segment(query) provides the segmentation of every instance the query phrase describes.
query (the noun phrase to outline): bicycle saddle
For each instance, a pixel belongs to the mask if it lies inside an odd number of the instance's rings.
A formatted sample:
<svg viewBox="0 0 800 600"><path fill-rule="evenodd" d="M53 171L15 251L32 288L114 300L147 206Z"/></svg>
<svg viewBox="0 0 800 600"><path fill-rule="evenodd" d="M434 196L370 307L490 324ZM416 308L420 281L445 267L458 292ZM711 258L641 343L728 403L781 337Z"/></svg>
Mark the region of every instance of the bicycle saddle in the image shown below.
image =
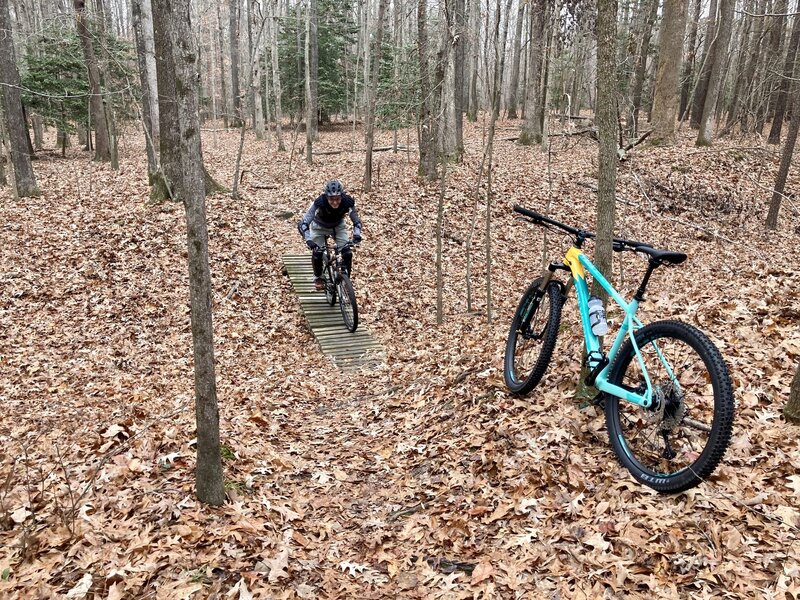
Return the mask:
<svg viewBox="0 0 800 600"><path fill-rule="evenodd" d="M640 246L635 250L648 254L652 260L660 264L668 263L675 265L680 264L687 259L687 255L684 253L666 250L661 250L648 246Z"/></svg>

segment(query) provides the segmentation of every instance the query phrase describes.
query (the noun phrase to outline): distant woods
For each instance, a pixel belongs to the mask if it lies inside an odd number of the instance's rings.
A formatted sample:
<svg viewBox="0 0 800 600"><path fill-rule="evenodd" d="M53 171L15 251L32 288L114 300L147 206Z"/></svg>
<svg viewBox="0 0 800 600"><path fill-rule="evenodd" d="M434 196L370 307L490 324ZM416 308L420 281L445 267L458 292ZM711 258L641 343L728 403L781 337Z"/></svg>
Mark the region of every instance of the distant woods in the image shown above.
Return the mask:
<svg viewBox="0 0 800 600"><path fill-rule="evenodd" d="M580 0L436 0L196 0L189 6L199 75L198 108L202 126L213 129L245 127L283 152L285 127L306 130L306 161L313 162L313 145L332 123L351 128L353 150L365 151L365 187L372 187L371 154L376 130L416 132L420 175L434 181L443 161L460 161L463 154L462 123L486 113L517 120L519 144L544 145L549 135L571 133L568 123L591 127L599 104L597 78L597 4ZM615 97L619 146L623 150L646 135L652 145L674 144L676 130L695 128L697 145L710 145L721 136L761 135L767 144L783 143L790 160L796 136L787 125L796 109L797 50L800 38L797 0L627 0L616 8ZM118 130L134 124L146 133L150 180L158 181L159 103L173 101L159 93L155 72L152 0L0 0L3 29L12 32L13 50L1 51L3 170L20 196L37 190L28 158L40 146L43 127L55 128L61 152L74 143L92 152L93 160L115 163ZM776 181L768 227L775 227L785 182Z"/></svg>

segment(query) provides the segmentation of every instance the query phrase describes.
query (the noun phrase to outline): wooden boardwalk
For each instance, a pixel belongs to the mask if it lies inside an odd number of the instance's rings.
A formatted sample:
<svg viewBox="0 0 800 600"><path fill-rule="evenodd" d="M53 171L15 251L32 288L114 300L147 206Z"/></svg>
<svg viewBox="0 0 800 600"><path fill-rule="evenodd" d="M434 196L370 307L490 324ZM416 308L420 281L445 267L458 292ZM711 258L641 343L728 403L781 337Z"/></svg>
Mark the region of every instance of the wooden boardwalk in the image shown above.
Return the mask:
<svg viewBox="0 0 800 600"><path fill-rule="evenodd" d="M315 290L310 254L284 255L282 258L284 269L299 300L300 308L324 354L332 359L337 366L346 369L378 364L384 361L384 350L360 322L354 333L350 333L345 327L338 302L332 307L327 304L324 293Z"/></svg>

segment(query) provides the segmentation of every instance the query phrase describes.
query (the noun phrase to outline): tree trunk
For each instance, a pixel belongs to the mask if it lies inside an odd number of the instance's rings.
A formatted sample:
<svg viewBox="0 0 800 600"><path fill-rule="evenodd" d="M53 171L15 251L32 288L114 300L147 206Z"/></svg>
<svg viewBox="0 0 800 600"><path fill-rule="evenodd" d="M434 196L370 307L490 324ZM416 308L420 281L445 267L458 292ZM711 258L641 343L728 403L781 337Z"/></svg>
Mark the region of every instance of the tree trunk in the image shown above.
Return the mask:
<svg viewBox="0 0 800 600"><path fill-rule="evenodd" d="M510 76L510 80L509 91L507 101L508 108L507 117L510 119L517 119L517 111L519 79L520 70L522 38L522 28L525 16L525 8L526 4L524 1L520 1L517 13L517 18L515 26L515 32L512 64Z"/></svg>
<svg viewBox="0 0 800 600"><path fill-rule="evenodd" d="M690 124L692 128L699 128L703 113L705 101L707 96L708 84L711 72L711 67L714 62L714 50L719 45L714 43L717 34L716 23L717 25L718 0L710 0L709 18L706 29L703 55L697 77L692 103Z"/></svg>
<svg viewBox="0 0 800 600"><path fill-rule="evenodd" d="M480 25L481 21L480 16L480 0L472 0L470 19L472 24L472 35L470 40L472 53L471 62L471 74L469 92L469 104L467 113L467 117L470 122L476 122L479 102L478 95L478 85L477 87L479 68L480 32Z"/></svg>
<svg viewBox="0 0 800 600"><path fill-rule="evenodd" d="M100 76L90 32L87 23L87 18L85 8L85 0L73 0L77 30L82 46L87 69L90 91L90 108L92 124L95 130L95 161L107 162L111 160L111 148L108 129L100 83Z"/></svg>
<svg viewBox="0 0 800 600"><path fill-rule="evenodd" d="M465 43L467 31L467 24L465 10L465 0L454 0L454 34L452 54L454 62L454 106L455 120L454 124L455 140L455 150L453 156L454 160L460 163L463 159L464 149L463 133L464 97L465 68L466 48Z"/></svg>
<svg viewBox="0 0 800 600"><path fill-rule="evenodd" d="M229 5L230 10L229 19L230 64L231 74L231 90L232 94L233 122L234 127L243 127L241 104L241 96L239 70L239 36L240 32L239 23L239 6L240 0L230 0Z"/></svg>
<svg viewBox="0 0 800 600"><path fill-rule="evenodd" d="M784 409L784 415L787 420L796 424L800 423L800 364L795 373L791 386L789 400Z"/></svg>
<svg viewBox="0 0 800 600"><path fill-rule="evenodd" d="M766 222L766 228L774 231L777 227L779 211L792 158L800 126L800 114L798 114L799 107L800 85L795 78L799 69L795 68L791 88L791 95L794 100L791 107L794 114L791 119L776 179Z"/></svg>
<svg viewBox="0 0 800 600"><path fill-rule="evenodd" d="M104 106L109 139L110 159L112 169L117 170L119 169L115 112L113 104L113 99L108 95L107 91L111 78L109 71L111 62L108 50L108 44L104 41L108 39L107 30L109 21L108 17L109 13L105 9L103 0L95 0L99 15L97 30L96 35L102 40L100 52L101 60L99 66L101 89L106 90L103 95L103 106Z"/></svg>
<svg viewBox="0 0 800 600"><path fill-rule="evenodd" d="M217 40L220 75L220 87L221 109L223 117L223 127L227 130L229 126L229 116L231 110L229 100L227 83L225 75L224 44L224 36L221 17L220 19L220 4L217 4Z"/></svg>
<svg viewBox="0 0 800 600"><path fill-rule="evenodd" d="M689 35L687 45L688 49L686 58L683 64L683 68L681 78L681 92L680 97L679 120L683 121L686 117L689 108L690 96L692 88L694 66L696 57L698 28L702 4L702 0L692 0L692 5L693 9Z"/></svg>
<svg viewBox="0 0 800 600"><path fill-rule="evenodd" d="M732 28L735 4L735 0L719 0L719 25L717 31L717 38L714 42L713 55L713 61L698 136L696 142L696 146L707 146L711 144L715 136L715 117L717 98L721 94L724 87L724 79L725 67L729 58L728 51Z"/></svg>
<svg viewBox="0 0 800 600"><path fill-rule="evenodd" d="M659 47L659 58L656 77L652 115L653 133L650 138L650 143L656 145L673 144L675 140L675 121L678 113L679 93L679 74L687 11L687 0L665 0Z"/></svg>
<svg viewBox="0 0 800 600"><path fill-rule="evenodd" d="M434 179L436 175L435 136L433 129L433 120L430 109L430 100L431 90L428 66L427 6L427 0L417 0L417 16L418 36L417 40L420 80L420 94L421 100L419 108L420 112L419 121L419 153L420 157L419 174L429 179Z"/></svg>
<svg viewBox="0 0 800 600"><path fill-rule="evenodd" d="M546 6L551 0L533 0L531 10L531 25L529 70L526 115L519 140L522 145L539 144L542 140L542 131L543 125L541 121L542 112L540 107L543 103L542 68L545 54L544 39L550 35L545 32L546 16Z"/></svg>
<svg viewBox="0 0 800 600"><path fill-rule="evenodd" d="M597 232L594 261L601 273L607 278L611 276L612 256L612 242L615 217L615 202L616 172L618 161L617 122L615 53L617 0L598 0L597 31L597 104L596 119L599 141L599 159L597 206ZM592 293L605 301L607 296L596 280L593 284Z"/></svg>
<svg viewBox="0 0 800 600"><path fill-rule="evenodd" d="M305 63L305 95L306 113L305 117L306 137L306 163L309 165L313 164L313 142L314 140L313 123L315 116L313 112L311 58L311 39L312 5L315 0L307 0L305 27L305 43L304 47Z"/></svg>
<svg viewBox="0 0 800 600"><path fill-rule="evenodd" d="M312 140L319 141L318 127L319 123L319 67L318 11L317 0L308 0L310 7L310 43L309 48L310 54L309 58L310 76L310 100L309 114L312 118L307 123L311 128Z"/></svg>
<svg viewBox="0 0 800 600"><path fill-rule="evenodd" d="M372 167L376 105L379 81L380 64L382 55L382 45L384 24L387 0L379 0L378 11L378 17L374 24L375 29L372 34L374 42L374 48L372 52L372 66L368 90L368 105L366 109L366 122L365 127L366 149L364 184L364 192L370 192L372 188Z"/></svg>
<svg viewBox="0 0 800 600"><path fill-rule="evenodd" d="M636 138L638 134L638 118L640 110L645 79L647 62L653 26L655 22L659 5L659 0L648 0L650 4L649 7L649 12L643 26L636 55L633 74L633 85L631 95L631 111L629 117L628 129L631 137Z"/></svg>
<svg viewBox="0 0 800 600"><path fill-rule="evenodd" d="M758 108L754 111L755 115L754 131L760 134L769 115L774 115L778 96L775 92L780 88L782 78L781 69L783 65L783 45L786 32L787 22L788 0L774 0L770 29L770 37L767 50L766 62L762 76L763 84L759 98Z"/></svg>
<svg viewBox="0 0 800 600"><path fill-rule="evenodd" d="M792 75L797 55L798 47L800 44L800 16L795 16L790 37L789 45L785 59L785 63L783 67L783 73L776 101L775 112L768 139L768 144L779 144L783 122L786 110L788 96L788 92L791 86Z"/></svg>
<svg viewBox="0 0 800 600"><path fill-rule="evenodd" d="M279 28L277 18L277 4L278 0L268 0L271 12L269 16L270 21L269 26L269 41L271 49L271 64L273 80L273 89L275 96L275 120L276 124L275 131L279 151L284 152L286 149L283 138L282 129L282 108L281 99L282 93L281 80L279 68L279 57L278 50Z"/></svg>
<svg viewBox="0 0 800 600"><path fill-rule="evenodd" d="M0 0L0 31L4 32L0 37L0 97L5 130L8 140L13 188L16 197L27 197L39 194L28 148L28 135L27 126L20 97L20 78L17 68L11 32L12 28L8 7L8 0Z"/></svg>
<svg viewBox="0 0 800 600"><path fill-rule="evenodd" d="M196 489L199 500L212 505L221 505L225 498L220 450L219 417L216 388L211 301L211 282L208 257L208 238L205 208L205 191L196 82L196 54L194 50L190 19L190 0L153 0L157 56L158 85L162 100L161 121L161 163L166 181L174 199L183 202L186 216L192 335L195 378L195 401L197 444Z"/></svg>
<svg viewBox="0 0 800 600"><path fill-rule="evenodd" d="M253 109L253 120L256 139L261 140L265 138L265 123L261 85L262 70L261 69L263 50L262 51L261 34L266 21L262 20L256 39L252 40L252 21L255 17L252 7L252 1L248 0L248 11L249 15L248 26L248 31L249 41L251 45L250 51L251 55L251 72L250 93Z"/></svg>
<svg viewBox="0 0 800 600"><path fill-rule="evenodd" d="M151 101L157 102L157 90L150 89L151 74L149 70L148 53L146 42L145 25L146 20L150 20L150 27L152 32L152 9L149 0L132 0L132 15L141 89L141 112L142 124L145 136L148 165L148 180L152 185L152 179L158 170L158 166L156 154L156 139L152 126L153 120L152 116ZM149 14L147 16L143 15L146 9Z"/></svg>
<svg viewBox="0 0 800 600"><path fill-rule="evenodd" d="M747 124L750 118L746 110L742 111L742 107L747 108L749 96L755 91L756 70L761 50L763 32L764 18L748 17L753 29L748 45L742 44L744 67L740 66L741 74L741 81L734 92L733 103L726 128L730 130L740 121L742 125L741 129L744 134L747 130ZM762 13L766 10L767 0L760 0L757 9L757 13Z"/></svg>

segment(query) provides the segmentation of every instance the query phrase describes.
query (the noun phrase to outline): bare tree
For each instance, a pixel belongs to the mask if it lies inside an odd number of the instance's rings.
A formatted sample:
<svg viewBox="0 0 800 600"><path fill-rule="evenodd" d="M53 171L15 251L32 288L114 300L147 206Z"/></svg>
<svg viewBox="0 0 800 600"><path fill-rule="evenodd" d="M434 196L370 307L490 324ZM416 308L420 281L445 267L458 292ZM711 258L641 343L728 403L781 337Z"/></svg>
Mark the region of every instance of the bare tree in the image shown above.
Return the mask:
<svg viewBox="0 0 800 600"><path fill-rule="evenodd" d="M690 106L689 106L697 47L697 41L699 22L701 9L703 2L702 0L692 0L692 16L689 26L689 32L687 44L687 55L683 64L681 79L681 89L679 115L681 121L685 119Z"/></svg>
<svg viewBox="0 0 800 600"><path fill-rule="evenodd" d="M659 46L659 58L656 76L652 117L654 131L650 138L651 144L673 144L675 139L675 123L679 106L679 74L687 11L687 0L665 0Z"/></svg>
<svg viewBox="0 0 800 600"><path fill-rule="evenodd" d="M0 0L0 101L0 114L2 112L3 128L7 135L14 194L18 197L34 196L39 194L32 166L27 127L20 95L20 81L11 33L12 29L7 0Z"/></svg>
<svg viewBox="0 0 800 600"><path fill-rule="evenodd" d="M141 88L141 109L142 125L144 130L148 163L148 177L151 182L158 169L156 146L158 138L158 128L156 124L158 120L158 99L153 42L152 8L150 0L132 0L132 16Z"/></svg>
<svg viewBox="0 0 800 600"><path fill-rule="evenodd" d="M800 16L795 16L790 37L789 46L786 53L785 62L783 69L783 75L777 95L775 112L767 142L771 144L776 144L780 143L780 137L788 99L788 93L791 86L792 76L797 55L798 47L800 44Z"/></svg>
<svg viewBox="0 0 800 600"><path fill-rule="evenodd" d="M270 48L271 63L273 82L273 89L275 96L275 133L278 145L278 150L284 152L286 149L283 138L282 129L282 106L281 102L282 90L279 66L278 40L279 36L279 28L277 22L277 6L278 0L267 0L270 12L268 18L268 37Z"/></svg>
<svg viewBox="0 0 800 600"><path fill-rule="evenodd" d="M190 16L190 0L153 0L158 83L161 100L161 133L160 148L162 169L173 198L183 203L186 217L191 316L195 378L195 407L197 434L196 491L200 501L213 505L221 505L225 498L220 450L219 417L216 388L211 300L211 282L208 258L208 237L205 207L205 190L198 107L196 54L193 45Z"/></svg>
<svg viewBox="0 0 800 600"><path fill-rule="evenodd" d="M728 58L728 48L731 35L735 4L735 0L719 0L719 24L713 48L713 62L701 118L698 136L696 142L696 146L706 146L711 144L715 136L715 119L717 96L723 88L725 71Z"/></svg>
<svg viewBox="0 0 800 600"><path fill-rule="evenodd" d="M515 32L513 46L513 54L507 103L508 108L507 117L510 119L517 119L517 114L518 94L520 70L522 41L523 25L525 17L525 10L527 3L521 0L518 7L515 26Z"/></svg>
<svg viewBox="0 0 800 600"><path fill-rule="evenodd" d="M240 60L239 43L240 28L239 25L239 10L240 0L229 0L229 27L230 59L232 107L234 115L234 126L239 127L243 127L242 116L239 65Z"/></svg>
<svg viewBox="0 0 800 600"><path fill-rule="evenodd" d="M798 70L796 64L793 73L793 80L791 88L791 97L795 99L791 107L795 114L791 120L784 147L781 160L777 174L766 222L766 229L773 230L777 229L778 216L783 196L789 169L791 165L794 150L800 128L800 116L796 115L800 104L798 97L800 90L800 85L795 78Z"/></svg>
<svg viewBox="0 0 800 600"><path fill-rule="evenodd" d="M100 82L100 75L93 44L87 21L88 21L85 6L85 0L73 0L77 30L83 50L88 76L90 91L90 117L95 130L95 153L94 160L98 161L107 162L111 160L111 147L108 128Z"/></svg>
<svg viewBox="0 0 800 600"><path fill-rule="evenodd" d="M379 79L380 65L382 53L383 32L387 0L379 0L378 9L378 16L374 23L374 31L372 36L374 41L374 48L372 52L372 66L369 83L367 87L368 103L366 110L366 124L365 129L366 149L364 183L364 191L369 192L372 188L372 165L374 142L375 117Z"/></svg>

